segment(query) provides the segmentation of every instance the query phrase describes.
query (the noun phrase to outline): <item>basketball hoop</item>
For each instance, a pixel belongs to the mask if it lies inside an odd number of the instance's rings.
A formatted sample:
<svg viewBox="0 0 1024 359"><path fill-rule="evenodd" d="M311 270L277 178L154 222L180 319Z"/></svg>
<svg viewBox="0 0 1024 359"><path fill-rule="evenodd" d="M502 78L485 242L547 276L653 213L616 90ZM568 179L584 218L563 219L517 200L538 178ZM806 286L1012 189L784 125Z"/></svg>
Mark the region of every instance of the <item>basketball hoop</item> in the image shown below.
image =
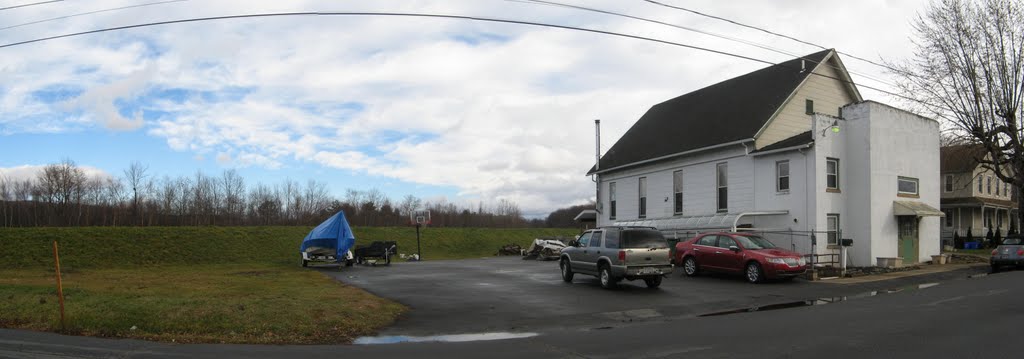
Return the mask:
<svg viewBox="0 0 1024 359"><path fill-rule="evenodd" d="M410 215L410 225L424 226L430 224L430 214L429 210L421 209L413 211Z"/></svg>
<svg viewBox="0 0 1024 359"><path fill-rule="evenodd" d="M422 255L420 241L420 228L429 224L430 224L430 214L429 210L423 209L419 209L411 212L410 215L410 224L416 226L417 250L417 260L422 260Z"/></svg>

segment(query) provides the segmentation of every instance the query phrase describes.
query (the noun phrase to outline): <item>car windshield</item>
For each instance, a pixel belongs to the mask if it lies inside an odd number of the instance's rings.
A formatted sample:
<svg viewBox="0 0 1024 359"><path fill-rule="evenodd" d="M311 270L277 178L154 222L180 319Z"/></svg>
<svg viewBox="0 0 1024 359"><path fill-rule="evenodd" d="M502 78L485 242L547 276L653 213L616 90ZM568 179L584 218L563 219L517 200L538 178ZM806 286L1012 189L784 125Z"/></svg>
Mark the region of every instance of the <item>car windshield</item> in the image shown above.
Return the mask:
<svg viewBox="0 0 1024 359"><path fill-rule="evenodd" d="M761 237L755 236L735 236L734 238L746 249L752 250L763 249L768 249L774 248L778 247L768 240Z"/></svg>
<svg viewBox="0 0 1024 359"><path fill-rule="evenodd" d="M663 236L659 231L651 229L645 229L643 230L626 230L621 233L622 244L622 248L668 248L667 242Z"/></svg>
<svg viewBox="0 0 1024 359"><path fill-rule="evenodd" d="M1022 239L1020 238L1006 238L1002 243L1002 245L1018 245L1022 244Z"/></svg>

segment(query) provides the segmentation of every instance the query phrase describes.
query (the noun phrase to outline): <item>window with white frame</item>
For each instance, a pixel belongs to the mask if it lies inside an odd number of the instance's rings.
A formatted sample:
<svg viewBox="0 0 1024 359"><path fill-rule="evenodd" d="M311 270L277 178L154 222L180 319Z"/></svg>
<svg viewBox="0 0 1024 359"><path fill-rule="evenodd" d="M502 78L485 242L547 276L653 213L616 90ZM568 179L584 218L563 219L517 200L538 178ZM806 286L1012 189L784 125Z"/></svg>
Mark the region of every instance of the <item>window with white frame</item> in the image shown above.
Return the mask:
<svg viewBox="0 0 1024 359"><path fill-rule="evenodd" d="M826 181L827 189L835 190L839 190L839 159L833 158L826 158Z"/></svg>
<svg viewBox="0 0 1024 359"><path fill-rule="evenodd" d="M616 182L609 182L609 219L613 220L616 219Z"/></svg>
<svg viewBox="0 0 1024 359"><path fill-rule="evenodd" d="M977 176L976 179L978 184L977 189L978 194L980 194L984 193L983 190L983 179L981 176Z"/></svg>
<svg viewBox="0 0 1024 359"><path fill-rule="evenodd" d="M839 214L827 214L827 245L839 245Z"/></svg>
<svg viewBox="0 0 1024 359"><path fill-rule="evenodd" d="M916 178L904 177L900 176L902 177L898 177L898 194L905 195L911 195L915 196L919 195L919 180Z"/></svg>
<svg viewBox="0 0 1024 359"><path fill-rule="evenodd" d="M647 190L647 177L640 177L638 186L639 208L639 213L638 218L646 218Z"/></svg>
<svg viewBox="0 0 1024 359"><path fill-rule="evenodd" d="M776 168L777 178L776 185L777 192L788 192L790 188L790 174L789 161L787 160L776 162Z"/></svg>
<svg viewBox="0 0 1024 359"><path fill-rule="evenodd" d="M986 176L987 181L986 182L986 194L992 194L992 177L990 176Z"/></svg>
<svg viewBox="0 0 1024 359"><path fill-rule="evenodd" d="M717 212L726 212L728 209L728 196L727 163L719 163L717 166L716 175L717 197Z"/></svg>
<svg viewBox="0 0 1024 359"><path fill-rule="evenodd" d="M944 176L944 186L945 192L952 192L953 190L953 175L948 174Z"/></svg>
<svg viewBox="0 0 1024 359"><path fill-rule="evenodd" d="M673 194L674 214L683 214L683 172L680 170L673 172Z"/></svg>

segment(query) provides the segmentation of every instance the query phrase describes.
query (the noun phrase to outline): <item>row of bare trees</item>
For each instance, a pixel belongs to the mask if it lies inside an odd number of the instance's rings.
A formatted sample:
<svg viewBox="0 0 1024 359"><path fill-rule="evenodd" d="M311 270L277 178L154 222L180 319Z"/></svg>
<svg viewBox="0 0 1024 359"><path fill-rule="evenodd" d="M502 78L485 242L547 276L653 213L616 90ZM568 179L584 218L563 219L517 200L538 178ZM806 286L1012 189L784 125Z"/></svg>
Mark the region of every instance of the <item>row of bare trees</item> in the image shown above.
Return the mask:
<svg viewBox="0 0 1024 359"><path fill-rule="evenodd" d="M90 176L70 159L47 165L35 177L17 180L0 176L0 227L54 226L194 226L217 225L315 225L337 211L344 211L353 226L399 226L408 224L408 214L419 207L431 210L432 225L446 227L522 227L543 225L542 221L527 221L515 202L503 200L492 206L478 205L476 209L463 208L443 200L431 202L409 195L396 202L377 189L363 191L348 189L341 199L333 197L325 183L313 180L302 183L289 179L275 185L259 183L249 187L241 175L233 169L225 170L217 177L198 172L191 176L155 177L146 165L135 162L123 171L123 177Z"/></svg>

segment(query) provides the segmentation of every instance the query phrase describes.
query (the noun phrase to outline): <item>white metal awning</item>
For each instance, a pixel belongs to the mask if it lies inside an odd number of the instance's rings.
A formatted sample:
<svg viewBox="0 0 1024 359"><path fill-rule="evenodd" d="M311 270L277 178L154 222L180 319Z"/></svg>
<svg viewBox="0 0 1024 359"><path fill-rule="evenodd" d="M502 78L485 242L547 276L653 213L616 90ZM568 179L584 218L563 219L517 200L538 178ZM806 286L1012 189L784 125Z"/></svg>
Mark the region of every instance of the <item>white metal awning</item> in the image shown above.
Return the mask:
<svg viewBox="0 0 1024 359"><path fill-rule="evenodd" d="M893 207L895 216L915 216L919 217L926 216L934 216L943 217L946 215L941 211L924 203L917 201L893 201Z"/></svg>
<svg viewBox="0 0 1024 359"><path fill-rule="evenodd" d="M754 211L734 213L718 213L710 215L679 217L662 218L658 219L643 219L618 221L613 224L617 226L645 226L654 227L662 231L682 231L686 230L695 231L707 231L711 230L736 231L740 220L745 217L757 216L784 215L789 214L788 210L775 210L773 211Z"/></svg>

